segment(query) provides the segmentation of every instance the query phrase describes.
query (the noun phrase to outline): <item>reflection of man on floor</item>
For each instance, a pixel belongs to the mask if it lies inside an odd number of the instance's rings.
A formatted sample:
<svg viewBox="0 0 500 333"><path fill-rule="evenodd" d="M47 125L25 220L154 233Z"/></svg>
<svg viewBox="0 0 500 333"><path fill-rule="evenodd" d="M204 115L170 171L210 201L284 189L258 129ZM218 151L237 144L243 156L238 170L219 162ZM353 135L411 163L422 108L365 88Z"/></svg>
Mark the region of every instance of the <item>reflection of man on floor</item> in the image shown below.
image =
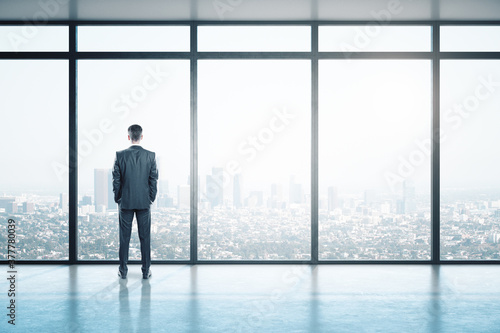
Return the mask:
<svg viewBox="0 0 500 333"><path fill-rule="evenodd" d="M138 227L138 231L141 247L142 274L144 279L148 279L151 275L150 240L151 218L150 205L154 202L157 192L157 186L158 174L155 153L147 150L140 146L140 142L143 138L141 125L133 125L128 128L128 138L131 142L131 146L124 150L116 152L116 157L113 169L113 186L114 198L119 207L119 215L120 241L119 256L120 264L118 274L121 278L126 279L128 270L127 266L129 251L129 246L133 219L135 214Z"/></svg>

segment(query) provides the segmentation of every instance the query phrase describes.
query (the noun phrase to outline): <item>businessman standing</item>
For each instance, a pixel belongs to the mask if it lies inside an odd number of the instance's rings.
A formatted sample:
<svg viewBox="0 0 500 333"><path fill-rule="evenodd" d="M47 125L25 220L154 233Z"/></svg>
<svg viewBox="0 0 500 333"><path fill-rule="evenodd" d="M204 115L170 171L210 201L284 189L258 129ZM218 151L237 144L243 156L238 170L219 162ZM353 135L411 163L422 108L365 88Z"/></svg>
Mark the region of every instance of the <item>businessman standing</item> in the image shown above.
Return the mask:
<svg viewBox="0 0 500 333"><path fill-rule="evenodd" d="M151 278L151 272L150 268L151 262L150 234L151 224L151 215L150 206L154 202L157 192L157 186L158 174L155 153L147 150L141 147L140 143L143 138L141 125L131 125L128 129L128 138L131 142L131 146L124 150L116 152L116 157L113 169L113 185L114 199L119 207L119 221L120 235L119 258L120 263L118 274L124 280L127 276L128 270L127 265L129 253L129 246L133 219L135 214L138 227L138 231L141 247L142 274L144 279Z"/></svg>

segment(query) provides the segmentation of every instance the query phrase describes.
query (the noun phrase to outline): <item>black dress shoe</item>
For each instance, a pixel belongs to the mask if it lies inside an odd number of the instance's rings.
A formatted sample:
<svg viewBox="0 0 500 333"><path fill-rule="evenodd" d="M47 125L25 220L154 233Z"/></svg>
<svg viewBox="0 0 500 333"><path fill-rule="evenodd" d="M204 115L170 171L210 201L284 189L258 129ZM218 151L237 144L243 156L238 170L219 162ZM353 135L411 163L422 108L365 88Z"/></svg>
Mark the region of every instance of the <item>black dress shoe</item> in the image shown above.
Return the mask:
<svg viewBox="0 0 500 333"><path fill-rule="evenodd" d="M122 274L119 270L118 272L118 276L123 279L126 279L126 274Z"/></svg>
<svg viewBox="0 0 500 333"><path fill-rule="evenodd" d="M143 279L149 279L152 275L151 269L150 271L149 269L147 274L143 274Z"/></svg>

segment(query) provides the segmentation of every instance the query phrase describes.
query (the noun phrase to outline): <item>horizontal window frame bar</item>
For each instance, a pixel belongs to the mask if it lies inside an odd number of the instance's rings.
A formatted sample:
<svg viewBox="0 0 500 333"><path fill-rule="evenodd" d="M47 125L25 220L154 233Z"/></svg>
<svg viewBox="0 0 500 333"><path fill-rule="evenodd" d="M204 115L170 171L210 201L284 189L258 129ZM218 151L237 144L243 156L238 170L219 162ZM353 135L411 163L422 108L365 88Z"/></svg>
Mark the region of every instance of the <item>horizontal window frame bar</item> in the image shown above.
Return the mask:
<svg viewBox="0 0 500 333"><path fill-rule="evenodd" d="M319 52L316 54L312 52L205 52L114 52L106 51L100 52L94 51L92 52L82 51L73 53L77 60L96 59L167 59L198 59L202 60L207 59L260 59L312 59L316 58L323 59L426 59L432 59L436 54L439 60L460 59L476 59L480 60L485 59L500 59L500 51L486 52L431 52L391 52ZM67 60L72 57L72 53L68 51L58 52L29 51L25 52L0 51L0 60L35 59L58 60Z"/></svg>
<svg viewBox="0 0 500 333"><path fill-rule="evenodd" d="M126 52L128 51L123 52L103 51L105 52L93 51L91 52L84 51L75 53L78 60L93 59L108 59L112 60L117 59L117 60L122 59L188 59L188 60L192 58L192 53L187 51L183 52Z"/></svg>
<svg viewBox="0 0 500 333"><path fill-rule="evenodd" d="M494 51L490 52L484 51L473 51L469 52L463 51L456 51L448 52L442 51L438 53L438 57L442 60L457 59L465 59L463 60L472 59L484 60L493 59L500 59L500 51Z"/></svg>
<svg viewBox="0 0 500 333"><path fill-rule="evenodd" d="M318 59L343 59L347 60L352 59L416 59L414 60L423 59L433 59L434 54L432 51L426 52L393 52L389 52L326 52L318 52Z"/></svg>
<svg viewBox="0 0 500 333"><path fill-rule="evenodd" d="M500 20L399 20L385 21L381 22L374 19L368 20L223 20L225 21L217 20L84 20L50 20L42 22L35 22L28 20L5 20L0 20L0 26L10 25L25 26L23 25L44 26L66 26L70 25L83 26L93 25L108 26L125 26L140 25L147 26L170 25L184 25L188 26L192 25L201 26L211 25L215 26L230 25L260 25L264 26L277 25L289 26L290 25L345 25L382 25L386 26L397 25L419 26L426 25L431 26L435 24L442 25L461 25L465 26L476 25L481 26L496 25L500 25Z"/></svg>
<svg viewBox="0 0 500 333"><path fill-rule="evenodd" d="M319 260L316 264L309 260L305 261L301 260L211 260L200 260L193 262L189 260L152 260L152 264L159 265L239 265L288 265L436 265L496 265L500 264L500 260L441 260L436 263L429 260L361 260L357 261L337 260ZM119 260L77 260L73 264L68 260L17 260L15 265L71 265L75 264L80 265L111 265L119 264ZM137 265L141 264L141 260L132 260L127 263ZM0 260L1 265L10 263L8 260Z"/></svg>

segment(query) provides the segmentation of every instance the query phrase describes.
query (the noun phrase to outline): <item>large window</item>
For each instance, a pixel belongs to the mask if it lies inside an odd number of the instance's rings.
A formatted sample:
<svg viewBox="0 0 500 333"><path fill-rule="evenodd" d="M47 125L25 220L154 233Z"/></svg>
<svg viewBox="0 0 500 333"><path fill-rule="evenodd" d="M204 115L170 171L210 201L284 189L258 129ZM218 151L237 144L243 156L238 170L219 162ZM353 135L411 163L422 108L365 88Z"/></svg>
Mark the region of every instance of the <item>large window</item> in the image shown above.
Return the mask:
<svg viewBox="0 0 500 333"><path fill-rule="evenodd" d="M204 60L199 62L198 77L199 90L198 101L200 200L198 217L199 231L199 259L310 259L310 113L310 60Z"/></svg>
<svg viewBox="0 0 500 333"><path fill-rule="evenodd" d="M82 26L78 28L78 51L112 51L117 52L122 51L166 51L189 51L189 26L89 26Z"/></svg>
<svg viewBox="0 0 500 333"><path fill-rule="evenodd" d="M414 51L431 51L431 26L386 26L374 24L367 25L346 25L324 26L319 26L319 51L342 52L350 53L356 52L405 51L403 52Z"/></svg>
<svg viewBox="0 0 500 333"><path fill-rule="evenodd" d="M4 51L23 52L31 52L35 51L42 52L57 52L68 51L68 26L38 26L30 24L24 24L26 25L14 26L0 26L0 52Z"/></svg>
<svg viewBox="0 0 500 333"><path fill-rule="evenodd" d="M430 259L430 193L431 71L430 60L325 60L320 62L319 73L319 113L320 231L319 246L321 259L365 260L414 259Z"/></svg>
<svg viewBox="0 0 500 333"><path fill-rule="evenodd" d="M119 61L103 60L80 60L78 65L79 201L78 205L79 235L79 259L118 259L118 212L113 197L111 172L116 151L127 148L130 143L127 139L127 128L132 124L140 124L144 129L142 147L155 152L159 170L159 193L152 209L152 260L189 259L190 205L189 186L189 62L184 60L123 60ZM140 248L137 232L133 231L130 249L130 259L140 259ZM138 230L135 224L133 230Z"/></svg>
<svg viewBox="0 0 500 333"><path fill-rule="evenodd" d="M0 89L1 93L0 104L3 142L0 148L2 159L0 166L0 213L2 224L1 242L4 249L0 255L2 259L7 259L7 220L10 218L16 221L16 260L53 260L68 259L68 165L67 161L68 143L68 62L64 60L0 60Z"/></svg>
<svg viewBox="0 0 500 333"><path fill-rule="evenodd" d="M198 50L201 52L213 51L212 52L253 52L260 51L275 52L279 51L286 52L303 52L311 50L311 30L309 26L200 26L198 29Z"/></svg>
<svg viewBox="0 0 500 333"><path fill-rule="evenodd" d="M113 199L111 171L116 151L128 148L127 128L136 122L144 128L143 147L156 152L160 178L158 197L152 208L152 259L158 261L308 261L315 262L406 261L423 262L500 260L500 178L496 176L500 163L497 152L500 94L499 22L457 23L298 22L251 23L175 22L168 24L127 22L20 24L0 22L0 115L7 140L0 148L2 156L0 187L0 217L4 226L11 217L17 223L18 258L22 260L118 260L118 211ZM135 223L130 248L130 260L141 259Z"/></svg>
<svg viewBox="0 0 500 333"><path fill-rule="evenodd" d="M500 60L448 60L441 63L441 218L441 259L446 260L483 260L500 259L500 156L499 152L500 132L498 128L500 121Z"/></svg>

